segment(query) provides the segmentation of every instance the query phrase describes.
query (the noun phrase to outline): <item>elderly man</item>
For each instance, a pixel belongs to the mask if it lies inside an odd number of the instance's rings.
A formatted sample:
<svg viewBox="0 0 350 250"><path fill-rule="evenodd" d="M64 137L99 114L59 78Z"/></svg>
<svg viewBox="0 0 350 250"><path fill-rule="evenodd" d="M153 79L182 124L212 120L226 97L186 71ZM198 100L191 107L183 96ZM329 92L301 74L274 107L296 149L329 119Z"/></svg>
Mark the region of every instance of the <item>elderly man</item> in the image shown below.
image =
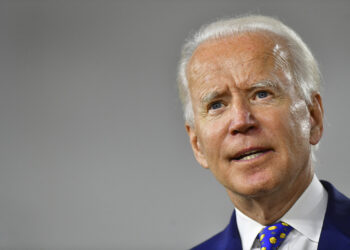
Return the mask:
<svg viewBox="0 0 350 250"><path fill-rule="evenodd" d="M221 20L202 27L184 46L179 68L179 82L180 96L183 104L187 130L195 157L201 166L211 171L216 178L225 188L235 207L231 220L224 230L193 249L206 249L210 250L229 249L350 249L350 200L340 193L329 183L324 181L320 182L314 173L313 162L313 150L322 137L323 129L323 110L319 87L320 76L317 64L312 54L296 33L279 21L269 17L259 16L248 16L240 18Z"/></svg>

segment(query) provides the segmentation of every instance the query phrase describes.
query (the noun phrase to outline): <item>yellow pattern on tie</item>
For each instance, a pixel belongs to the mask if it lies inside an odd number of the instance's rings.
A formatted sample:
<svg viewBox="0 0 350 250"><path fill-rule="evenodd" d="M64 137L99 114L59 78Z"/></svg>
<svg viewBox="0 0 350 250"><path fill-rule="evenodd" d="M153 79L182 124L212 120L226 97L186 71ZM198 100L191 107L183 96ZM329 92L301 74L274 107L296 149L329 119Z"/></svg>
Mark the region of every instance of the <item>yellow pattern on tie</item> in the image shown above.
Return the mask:
<svg viewBox="0 0 350 250"><path fill-rule="evenodd" d="M282 243L289 233L293 228L291 226L284 222L278 222L274 224L267 226L261 230L262 231L258 234L258 238L260 242L261 248L261 250L276 250Z"/></svg>

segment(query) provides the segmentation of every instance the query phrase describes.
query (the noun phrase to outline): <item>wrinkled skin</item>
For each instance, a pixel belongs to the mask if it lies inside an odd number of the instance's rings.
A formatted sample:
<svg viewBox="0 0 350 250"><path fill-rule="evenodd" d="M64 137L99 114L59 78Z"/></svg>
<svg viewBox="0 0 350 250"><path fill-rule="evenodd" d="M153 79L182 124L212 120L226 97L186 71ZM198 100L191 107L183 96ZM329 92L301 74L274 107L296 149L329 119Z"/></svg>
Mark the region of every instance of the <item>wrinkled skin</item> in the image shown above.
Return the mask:
<svg viewBox="0 0 350 250"><path fill-rule="evenodd" d="M264 210L268 210L273 207L275 202L286 200L286 208L277 208L282 212L290 207L306 188L312 179L313 173L310 154L311 146L317 144L322 135L323 127L322 121L323 113L321 98L317 92L312 97L313 104L309 105L303 100L294 84L289 69L288 53L281 39L272 39L267 36L256 33L236 36L207 41L201 44L194 53L187 68L187 74L194 115L194 126L186 125L187 130L196 159L204 168L208 168L222 185L226 188L231 199L237 207L243 210L252 210L254 205ZM271 219L266 213L259 219L264 223ZM251 152L251 157L242 157ZM256 211L246 211L255 215Z"/></svg>

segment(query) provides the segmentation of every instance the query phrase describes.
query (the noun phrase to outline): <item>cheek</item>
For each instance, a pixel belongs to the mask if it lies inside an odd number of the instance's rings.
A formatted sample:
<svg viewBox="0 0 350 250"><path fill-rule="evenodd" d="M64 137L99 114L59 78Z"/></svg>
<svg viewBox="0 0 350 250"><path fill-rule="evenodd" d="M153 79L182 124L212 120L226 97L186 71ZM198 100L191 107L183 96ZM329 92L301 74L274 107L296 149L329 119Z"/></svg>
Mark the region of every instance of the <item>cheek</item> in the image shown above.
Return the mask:
<svg viewBox="0 0 350 250"><path fill-rule="evenodd" d="M290 113L290 122L293 127L296 136L299 136L300 139L304 138L308 141L310 133L311 126L310 123L310 116L306 105L304 101L299 101L292 105Z"/></svg>
<svg viewBox="0 0 350 250"><path fill-rule="evenodd" d="M282 154L289 159L296 158L300 157L303 154L308 151L309 145L310 124L308 116L305 110L301 108L297 110L288 110L282 113L278 114L281 119L277 119L280 121L275 123L273 130L273 138L275 138L279 141L277 141L283 149L282 149L286 154Z"/></svg>
<svg viewBox="0 0 350 250"><path fill-rule="evenodd" d="M275 146L282 147L296 147L296 145L300 140L302 138L306 138L308 134L309 129L309 125L306 119L300 119L300 114L294 113L290 110L286 109L276 109L271 111L268 113L264 113L259 117L260 125L263 129L264 133L264 137L272 142Z"/></svg>
<svg viewBox="0 0 350 250"><path fill-rule="evenodd" d="M200 140L201 145L202 143L203 150L206 156L209 161L216 159L220 154L222 145L225 138L227 134L227 127L223 121L215 120L217 121L211 121L206 123L205 126L201 126L200 131L201 131Z"/></svg>

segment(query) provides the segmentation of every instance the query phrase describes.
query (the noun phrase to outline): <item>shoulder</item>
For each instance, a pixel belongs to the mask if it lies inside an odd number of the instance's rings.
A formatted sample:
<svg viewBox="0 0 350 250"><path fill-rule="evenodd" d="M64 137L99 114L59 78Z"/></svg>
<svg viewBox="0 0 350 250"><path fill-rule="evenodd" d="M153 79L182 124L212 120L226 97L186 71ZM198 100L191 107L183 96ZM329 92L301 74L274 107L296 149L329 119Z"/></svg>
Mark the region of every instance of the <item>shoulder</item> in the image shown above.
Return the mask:
<svg viewBox="0 0 350 250"><path fill-rule="evenodd" d="M235 211L233 211L230 222L229 223L225 229L207 240L200 244L190 249L193 250L222 250L233 249L231 250L237 249L241 249L241 241L238 230L236 222L236 216Z"/></svg>
<svg viewBox="0 0 350 250"><path fill-rule="evenodd" d="M340 192L330 183L326 181L322 180L321 182L325 189L327 190L328 196L327 213L332 213L332 215L343 216L350 217L350 199Z"/></svg>
<svg viewBox="0 0 350 250"><path fill-rule="evenodd" d="M203 242L196 246L190 249L193 250L207 250L218 249L222 249L219 247L223 245L222 244L224 240L224 232L226 229L220 232Z"/></svg>
<svg viewBox="0 0 350 250"><path fill-rule="evenodd" d="M327 208L322 230L320 241L323 245L327 246L333 246L332 249L349 249L350 245L350 229L349 225L350 219L350 199L343 194L338 191L333 185L325 181L321 181L328 193L328 201Z"/></svg>

